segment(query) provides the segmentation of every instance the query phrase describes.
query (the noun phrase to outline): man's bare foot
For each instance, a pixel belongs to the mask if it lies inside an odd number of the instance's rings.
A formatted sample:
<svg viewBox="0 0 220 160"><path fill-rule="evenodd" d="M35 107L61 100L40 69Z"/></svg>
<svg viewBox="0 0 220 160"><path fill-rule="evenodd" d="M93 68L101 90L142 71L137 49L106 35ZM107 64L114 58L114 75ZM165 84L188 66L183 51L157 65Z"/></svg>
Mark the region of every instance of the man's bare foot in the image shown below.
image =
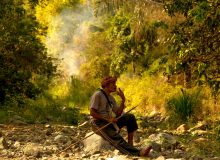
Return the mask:
<svg viewBox="0 0 220 160"><path fill-rule="evenodd" d="M140 152L140 156L144 157L148 156L150 151L152 148L152 146L149 146L145 148L142 148Z"/></svg>

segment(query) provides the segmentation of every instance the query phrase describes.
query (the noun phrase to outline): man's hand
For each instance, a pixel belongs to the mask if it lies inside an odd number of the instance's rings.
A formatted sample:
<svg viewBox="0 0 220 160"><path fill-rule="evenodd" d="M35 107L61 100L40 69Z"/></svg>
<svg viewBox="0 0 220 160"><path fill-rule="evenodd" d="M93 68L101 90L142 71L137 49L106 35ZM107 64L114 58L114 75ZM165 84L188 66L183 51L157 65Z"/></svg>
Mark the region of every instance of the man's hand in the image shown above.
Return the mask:
<svg viewBox="0 0 220 160"><path fill-rule="evenodd" d="M123 92L119 87L116 93L118 93L116 94L120 96L123 102L125 102L125 97Z"/></svg>
<svg viewBox="0 0 220 160"><path fill-rule="evenodd" d="M117 121L117 119L115 118L109 118L108 120L109 124L111 122L112 123L116 123Z"/></svg>

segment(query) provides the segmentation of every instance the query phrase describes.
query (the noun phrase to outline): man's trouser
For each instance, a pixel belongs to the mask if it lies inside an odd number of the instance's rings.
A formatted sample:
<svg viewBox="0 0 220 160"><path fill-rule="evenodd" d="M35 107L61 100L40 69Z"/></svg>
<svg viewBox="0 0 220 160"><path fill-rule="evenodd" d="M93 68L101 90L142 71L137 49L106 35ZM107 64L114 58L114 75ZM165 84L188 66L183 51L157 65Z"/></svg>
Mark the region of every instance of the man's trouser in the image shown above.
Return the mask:
<svg viewBox="0 0 220 160"><path fill-rule="evenodd" d="M111 124L106 127L98 132L96 131L100 128L108 124L108 122L100 120L91 120L93 132L94 131L95 132L102 137L117 149L123 154L139 156L140 150L134 147L125 141L121 135L116 131L115 127ZM127 128L128 133L134 132L134 131L138 129L137 123L135 118L133 114L125 114L120 118L118 119L117 124L119 128L126 126Z"/></svg>

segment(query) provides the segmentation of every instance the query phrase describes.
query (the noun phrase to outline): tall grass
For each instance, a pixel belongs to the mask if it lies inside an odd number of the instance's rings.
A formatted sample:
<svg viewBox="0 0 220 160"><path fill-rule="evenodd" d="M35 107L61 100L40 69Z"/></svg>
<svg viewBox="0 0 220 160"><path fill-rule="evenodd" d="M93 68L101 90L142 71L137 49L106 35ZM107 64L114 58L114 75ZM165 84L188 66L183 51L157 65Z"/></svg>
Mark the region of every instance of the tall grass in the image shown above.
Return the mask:
<svg viewBox="0 0 220 160"><path fill-rule="evenodd" d="M192 93L187 93L185 90L181 89L181 94L177 95L173 97L168 100L166 108L168 113L171 113L175 115L171 115L177 117L180 121L185 122L189 120L196 112L196 109L198 109L200 104L201 104L200 97L199 99L200 94L200 90L196 91Z"/></svg>

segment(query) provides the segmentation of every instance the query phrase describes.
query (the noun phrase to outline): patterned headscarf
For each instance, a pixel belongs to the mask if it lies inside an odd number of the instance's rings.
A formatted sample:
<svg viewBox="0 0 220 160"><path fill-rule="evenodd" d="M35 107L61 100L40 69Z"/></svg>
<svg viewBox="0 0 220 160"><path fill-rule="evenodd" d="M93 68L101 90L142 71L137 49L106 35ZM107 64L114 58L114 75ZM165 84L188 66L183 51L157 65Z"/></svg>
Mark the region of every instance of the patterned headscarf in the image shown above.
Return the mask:
<svg viewBox="0 0 220 160"><path fill-rule="evenodd" d="M110 84L111 83L116 83L117 79L118 78L110 76L108 77L104 77L106 78L102 79L101 83L101 87L104 88Z"/></svg>

